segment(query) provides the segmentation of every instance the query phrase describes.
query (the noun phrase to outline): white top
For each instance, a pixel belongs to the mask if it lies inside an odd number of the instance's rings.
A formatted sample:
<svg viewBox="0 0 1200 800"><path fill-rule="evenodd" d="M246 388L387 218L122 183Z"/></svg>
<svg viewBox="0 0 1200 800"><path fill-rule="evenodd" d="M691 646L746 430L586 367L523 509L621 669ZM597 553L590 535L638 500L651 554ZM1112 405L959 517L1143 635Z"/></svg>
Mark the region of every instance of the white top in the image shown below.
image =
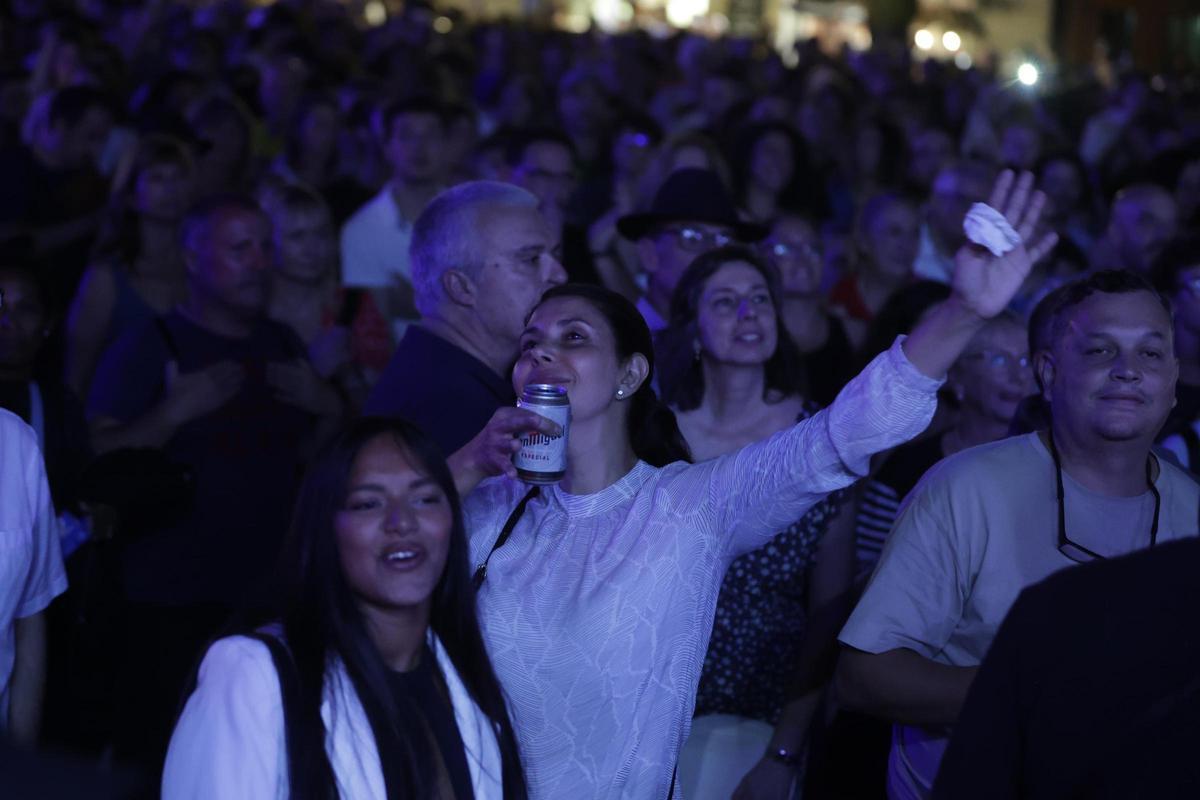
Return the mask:
<svg viewBox="0 0 1200 800"><path fill-rule="evenodd" d="M972 448L953 455L931 468L908 496L868 586L839 637L847 645L872 654L904 647L942 664L967 667L980 665L1005 615L1022 589L1076 563L1058 551L1056 483L1052 458L1036 432ZM1108 497L1084 488L1063 471L1067 538L1104 556L1115 556L1148 546L1154 504L1150 492L1134 497ZM897 726L888 778L890 798L927 797L947 741L948 730ZM1200 488L1180 469L1159 458L1160 470L1155 482L1161 496L1158 542L1197 534Z"/></svg>
<svg viewBox="0 0 1200 800"><path fill-rule="evenodd" d="M242 635L218 640L208 650L199 670L196 688L188 700L172 736L164 768L162 800L285 800L289 795L284 719L280 683L271 655L265 643ZM387 800L379 756L369 721L344 667L339 663L328 671L320 712L326 728L326 748L342 800ZM466 755L474 796L482 800L502 800L502 771L498 745L489 720L474 703L441 644L431 635L431 644L447 686Z"/></svg>
<svg viewBox="0 0 1200 800"><path fill-rule="evenodd" d="M14 414L0 408L0 734L7 727L9 710L9 686L15 661L15 620L32 616L45 609L54 598L66 590L67 580L60 547L58 522L53 509L43 461L33 430Z"/></svg>
<svg viewBox="0 0 1200 800"><path fill-rule="evenodd" d="M906 360L898 341L849 384L829 408L764 441L702 464L675 463L659 470L641 461L617 483L593 495L569 495L555 485L530 503L507 543L493 554L479 596L481 622L493 664L509 699L532 798L666 798L680 747L686 739L723 573L734 558L761 546L828 493L866 474L870 455L918 434L932 418L938 381L925 377ZM482 561L528 486L500 477L483 483L465 499L464 509L474 565Z"/></svg>
<svg viewBox="0 0 1200 800"><path fill-rule="evenodd" d="M402 216L392 193L391 185L387 184L374 198L359 208L343 226L340 241L343 281L347 287L382 288L395 286L398 278L407 283L411 282L409 251L412 233L412 224Z"/></svg>

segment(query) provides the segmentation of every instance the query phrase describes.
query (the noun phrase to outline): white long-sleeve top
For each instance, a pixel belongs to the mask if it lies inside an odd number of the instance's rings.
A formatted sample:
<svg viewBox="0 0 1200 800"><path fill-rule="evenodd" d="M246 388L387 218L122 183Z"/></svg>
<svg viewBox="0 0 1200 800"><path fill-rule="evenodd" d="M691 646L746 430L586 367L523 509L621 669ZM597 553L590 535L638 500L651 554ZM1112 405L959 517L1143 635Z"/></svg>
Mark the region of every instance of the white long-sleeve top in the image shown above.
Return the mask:
<svg viewBox="0 0 1200 800"><path fill-rule="evenodd" d="M696 466L680 462L660 469L641 462L615 484L591 495L572 495L550 486L529 504L506 544L492 555L479 597L480 618L491 659L509 700L532 798L641 798L666 800L679 751L687 736L723 573L734 558L761 546L829 492L847 485L867 472L870 455L918 435L932 418L939 382L923 375L904 357L899 340L850 383L829 408L768 439ZM474 565L483 561L528 486L500 477L482 483L463 503Z"/></svg>

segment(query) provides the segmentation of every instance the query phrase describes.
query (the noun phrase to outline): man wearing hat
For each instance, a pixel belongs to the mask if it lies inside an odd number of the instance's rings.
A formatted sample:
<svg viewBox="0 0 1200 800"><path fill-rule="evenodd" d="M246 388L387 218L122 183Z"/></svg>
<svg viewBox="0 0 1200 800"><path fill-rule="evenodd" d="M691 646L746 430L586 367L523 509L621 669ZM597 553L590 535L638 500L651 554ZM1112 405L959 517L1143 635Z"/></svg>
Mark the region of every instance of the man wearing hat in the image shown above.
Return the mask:
<svg viewBox="0 0 1200 800"><path fill-rule="evenodd" d="M625 238L636 243L640 263L647 276L645 294L636 304L653 333L666 327L672 294L684 271L697 256L733 241L748 243L762 239L768 232L764 226L741 220L729 192L714 172L696 167L673 172L657 192L649 211L623 216L617 222L618 231Z"/></svg>

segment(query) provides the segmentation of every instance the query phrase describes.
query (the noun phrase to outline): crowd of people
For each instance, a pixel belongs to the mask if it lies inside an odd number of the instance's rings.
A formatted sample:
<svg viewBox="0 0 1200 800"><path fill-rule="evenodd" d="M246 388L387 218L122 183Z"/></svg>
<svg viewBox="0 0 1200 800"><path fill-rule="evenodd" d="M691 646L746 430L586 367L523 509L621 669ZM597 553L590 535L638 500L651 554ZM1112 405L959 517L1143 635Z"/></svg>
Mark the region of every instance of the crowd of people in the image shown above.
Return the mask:
<svg viewBox="0 0 1200 800"><path fill-rule="evenodd" d="M1200 716L1193 568L1200 562L1200 350L1200 87L1186 76L1065 70L1057 87L1038 94L987 71L912 59L901 42L832 55L799 41L794 65L755 40L569 33L518 23L474 24L416 1L378 27L364 26L348 4L323 0L199 3L11 2L0 5L0 170L0 566L0 782L28 796L212 798L889 798L1197 796L1200 774L1189 752ZM528 432L568 436L565 477L550 486L521 482L511 459ZM572 411L568 430L516 403L526 384L564 386Z"/></svg>

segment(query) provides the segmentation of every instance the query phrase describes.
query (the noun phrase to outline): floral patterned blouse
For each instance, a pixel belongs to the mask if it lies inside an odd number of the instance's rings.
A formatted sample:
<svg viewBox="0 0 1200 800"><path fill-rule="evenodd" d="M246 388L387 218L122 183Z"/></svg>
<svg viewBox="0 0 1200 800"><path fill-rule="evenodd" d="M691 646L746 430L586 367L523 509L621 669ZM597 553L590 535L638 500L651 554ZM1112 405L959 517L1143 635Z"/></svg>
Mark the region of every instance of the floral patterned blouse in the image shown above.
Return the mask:
<svg viewBox="0 0 1200 800"><path fill-rule="evenodd" d="M722 583L712 633L699 686L695 715L726 713L776 723L787 700L787 694L805 632L809 577L820 541L847 497L845 491L830 494L766 545L732 561ZM814 413L814 407L805 409L800 420Z"/></svg>

